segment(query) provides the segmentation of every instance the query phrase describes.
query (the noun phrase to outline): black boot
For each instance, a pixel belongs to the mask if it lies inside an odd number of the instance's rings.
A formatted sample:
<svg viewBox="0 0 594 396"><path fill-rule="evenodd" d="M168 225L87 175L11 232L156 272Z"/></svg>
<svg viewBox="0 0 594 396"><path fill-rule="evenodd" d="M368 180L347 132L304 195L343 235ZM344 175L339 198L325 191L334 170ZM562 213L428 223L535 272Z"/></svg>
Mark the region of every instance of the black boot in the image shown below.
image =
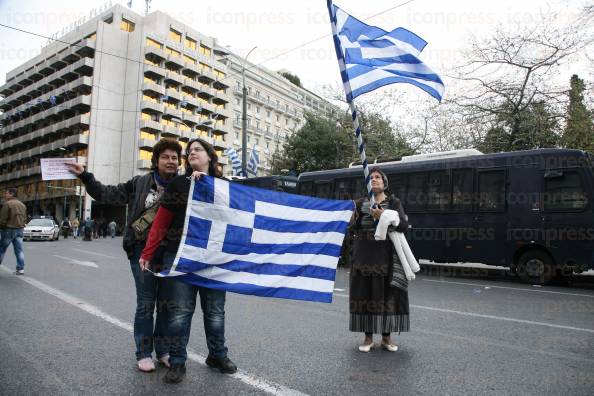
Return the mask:
<svg viewBox="0 0 594 396"><path fill-rule="evenodd" d="M168 370L166 374L163 379L165 383L178 383L182 381L185 376L186 372L186 368L185 364L173 364Z"/></svg>
<svg viewBox="0 0 594 396"><path fill-rule="evenodd" d="M227 357L219 358L209 355L206 360L205 363L210 367L218 369L222 373L229 374L234 374L237 370L237 366Z"/></svg>

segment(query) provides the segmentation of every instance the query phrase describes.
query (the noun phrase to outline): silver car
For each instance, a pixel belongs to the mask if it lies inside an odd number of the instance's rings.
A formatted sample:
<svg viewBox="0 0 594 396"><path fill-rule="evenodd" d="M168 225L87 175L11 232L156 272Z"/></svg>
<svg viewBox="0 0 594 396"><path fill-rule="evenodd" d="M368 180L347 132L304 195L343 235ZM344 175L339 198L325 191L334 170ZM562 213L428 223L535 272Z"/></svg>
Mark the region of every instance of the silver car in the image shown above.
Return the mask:
<svg viewBox="0 0 594 396"><path fill-rule="evenodd" d="M25 241L30 240L49 240L53 241L59 239L59 227L52 219L44 218L34 218L25 226L23 234L23 238Z"/></svg>

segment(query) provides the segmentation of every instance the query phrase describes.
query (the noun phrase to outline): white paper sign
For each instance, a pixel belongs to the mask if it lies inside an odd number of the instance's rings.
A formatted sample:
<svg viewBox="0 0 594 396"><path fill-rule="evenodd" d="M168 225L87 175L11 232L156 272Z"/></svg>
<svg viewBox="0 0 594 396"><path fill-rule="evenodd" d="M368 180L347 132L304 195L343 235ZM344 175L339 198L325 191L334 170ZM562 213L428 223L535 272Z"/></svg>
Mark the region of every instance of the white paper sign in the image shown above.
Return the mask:
<svg viewBox="0 0 594 396"><path fill-rule="evenodd" d="M58 180L77 179L76 175L70 172L66 164L71 163L76 163L76 158L41 158L41 166L42 180Z"/></svg>

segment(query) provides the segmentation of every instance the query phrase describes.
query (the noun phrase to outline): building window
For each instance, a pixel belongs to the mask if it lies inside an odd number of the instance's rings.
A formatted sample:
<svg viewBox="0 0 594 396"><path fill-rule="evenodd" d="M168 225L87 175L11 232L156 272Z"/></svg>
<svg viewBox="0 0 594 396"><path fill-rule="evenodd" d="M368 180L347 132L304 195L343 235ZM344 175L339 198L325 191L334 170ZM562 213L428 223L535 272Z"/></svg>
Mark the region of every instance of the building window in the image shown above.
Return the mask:
<svg viewBox="0 0 594 396"><path fill-rule="evenodd" d="M195 64L194 65L198 62L196 60L184 54L183 57L185 61L191 64Z"/></svg>
<svg viewBox="0 0 594 396"><path fill-rule="evenodd" d="M135 24L134 23L123 18L122 19L120 26L121 30L128 32L133 32L135 28Z"/></svg>
<svg viewBox="0 0 594 396"><path fill-rule="evenodd" d="M96 40L96 33L92 33L92 34L87 36L86 38L85 36L85 39L94 40Z"/></svg>
<svg viewBox="0 0 594 396"><path fill-rule="evenodd" d="M185 41L185 45L188 49L189 48L193 50L196 50L197 42L194 40L190 38L186 37Z"/></svg>
<svg viewBox="0 0 594 396"><path fill-rule="evenodd" d="M208 57L212 56L211 55L211 49L209 47L202 45L200 45L200 53Z"/></svg>
<svg viewBox="0 0 594 396"><path fill-rule="evenodd" d="M166 53L171 55L175 57L181 57L181 53L180 52L175 50L168 47L166 47Z"/></svg>
<svg viewBox="0 0 594 396"><path fill-rule="evenodd" d="M180 33L173 29L170 29L169 35L169 39L176 42L181 43L181 33Z"/></svg>
<svg viewBox="0 0 594 396"><path fill-rule="evenodd" d="M150 161L152 157L152 152L147 150L141 149L139 153L139 159L144 160L148 160Z"/></svg>
<svg viewBox="0 0 594 396"><path fill-rule="evenodd" d="M113 15L110 15L108 18L104 19L104 23L111 24L113 23Z"/></svg>
<svg viewBox="0 0 594 396"><path fill-rule="evenodd" d="M146 44L147 46L151 46L155 48L162 49L163 47L164 46L160 43L150 38L147 38L146 40Z"/></svg>

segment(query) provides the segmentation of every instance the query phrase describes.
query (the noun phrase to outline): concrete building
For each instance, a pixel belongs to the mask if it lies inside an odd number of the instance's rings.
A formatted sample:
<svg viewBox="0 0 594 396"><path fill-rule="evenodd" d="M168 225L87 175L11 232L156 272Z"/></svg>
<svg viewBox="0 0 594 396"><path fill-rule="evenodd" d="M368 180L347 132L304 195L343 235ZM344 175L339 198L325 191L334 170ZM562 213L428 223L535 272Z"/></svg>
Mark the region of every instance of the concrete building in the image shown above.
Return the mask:
<svg viewBox="0 0 594 396"><path fill-rule="evenodd" d="M52 214L59 220L64 216L124 219L125 208L105 207L94 202L76 180L45 182L41 179L40 158L59 157L75 157L104 184L118 184L149 170L153 146L160 137L177 138L183 145L192 137L202 137L214 145L226 174L232 174L224 149L231 145L241 154L241 122L242 58L221 48L213 37L208 37L159 11L142 16L121 5L115 5L73 25L70 31L48 43L37 56L7 74L5 84L0 87L0 106L2 127L0 131L0 188L17 187L20 199L27 204L30 214ZM309 111L334 117L337 109L313 93L290 82L279 74L248 63L246 73L248 91L248 153L256 146L260 155L259 175L269 174L272 156L286 138L304 123L304 112Z"/></svg>
<svg viewBox="0 0 594 396"><path fill-rule="evenodd" d="M205 36L158 11L143 17L120 5L115 5L44 47L39 55L9 73L4 84L0 89L3 126L0 139L0 188L15 187L32 214L54 214L59 220L65 212L68 217L80 216L78 207L84 205L84 217L91 215L91 198L82 191L77 181L56 181L49 184L41 181L39 158L50 157L75 157L107 185L120 183L149 170L152 147L160 137L174 137L183 144L193 137L203 137L214 145L219 154L226 148L225 137L230 131L231 104L232 92L225 80L227 67L217 54L215 39ZM113 213L102 213L94 209L92 217L111 217Z"/></svg>
<svg viewBox="0 0 594 396"><path fill-rule="evenodd" d="M247 132L248 142L247 147L248 159L255 145L260 159L258 170L258 175L270 175L272 157L290 135L302 127L305 122L304 113L309 112L335 119L340 110L329 102L312 92L291 82L280 74L286 70L276 72L269 70L263 66L245 63L245 77L248 94L247 112L248 126ZM236 54L230 54L228 58L229 76L229 83L233 88L233 131L228 142L229 146L235 148L241 157L242 135L242 111L243 89L242 72L244 64L244 59ZM227 174L232 175L232 169L228 166Z"/></svg>

